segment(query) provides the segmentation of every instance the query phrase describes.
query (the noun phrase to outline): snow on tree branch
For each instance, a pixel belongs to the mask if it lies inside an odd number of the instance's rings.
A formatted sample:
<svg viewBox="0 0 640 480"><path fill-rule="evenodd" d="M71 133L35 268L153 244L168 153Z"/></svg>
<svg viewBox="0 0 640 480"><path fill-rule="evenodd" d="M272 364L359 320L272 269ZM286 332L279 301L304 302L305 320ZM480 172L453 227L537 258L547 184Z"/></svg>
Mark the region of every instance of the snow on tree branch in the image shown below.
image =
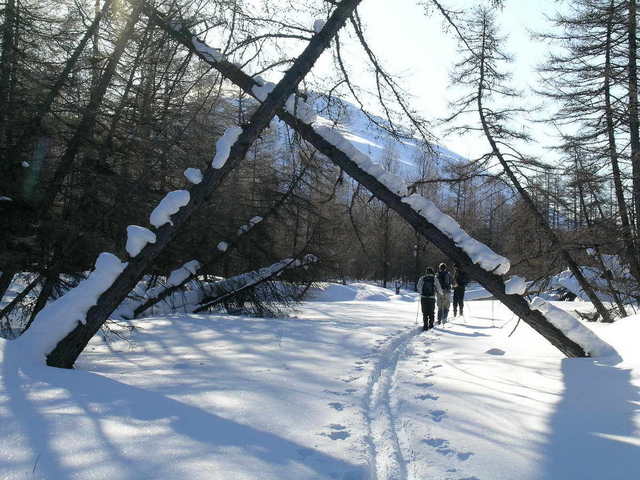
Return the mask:
<svg viewBox="0 0 640 480"><path fill-rule="evenodd" d="M222 137L220 137L216 143L216 151L211 166L216 169L222 168L225 164L229 157L230 153L232 147L238 139L242 132L242 128L237 126L226 128Z"/></svg>
<svg viewBox="0 0 640 480"><path fill-rule="evenodd" d="M111 286L113 282L128 264L121 262L114 254L103 252L97 258L94 269L85 280L81 281L77 287L70 290L61 297L45 306L37 315L30 328L21 336L12 342L18 351L24 349L23 355L28 355L29 360L34 363L45 364L47 355L54 349L58 342L76 327L78 323L84 323L87 311L96 304L100 295Z"/></svg>
<svg viewBox="0 0 640 480"><path fill-rule="evenodd" d="M130 257L136 257L148 243L155 243L157 239L155 234L147 228L135 225L129 225L127 228L127 233L126 250Z"/></svg>
<svg viewBox="0 0 640 480"><path fill-rule="evenodd" d="M599 357L616 355L615 349L597 336L589 329L567 312L554 306L539 297L535 297L530 304L532 309L537 310L551 323L565 334L569 338L581 346L588 355L594 357Z"/></svg>
<svg viewBox="0 0 640 480"><path fill-rule="evenodd" d="M203 266L200 262L196 260L191 260L172 272L171 273L167 281L167 285L172 286L179 286L189 278L196 274L196 272Z"/></svg>
<svg viewBox="0 0 640 480"><path fill-rule="evenodd" d="M197 184L201 183L203 178L203 175L200 169L196 168L188 168L184 170L184 175L190 183Z"/></svg>
<svg viewBox="0 0 640 480"><path fill-rule="evenodd" d="M518 276L514 276L505 282L505 293L509 295L515 294L520 295L524 295L526 291L526 280L522 277Z"/></svg>
<svg viewBox="0 0 640 480"><path fill-rule="evenodd" d="M228 298L269 279L281 275L285 270L309 266L315 263L319 260L315 255L308 254L299 259L288 258L258 270L234 276L216 283L212 287L211 294L201 302L203 304L193 312L195 313L200 312L225 299Z"/></svg>
<svg viewBox="0 0 640 480"><path fill-rule="evenodd" d="M183 207L189 203L190 199L190 192L187 190L175 190L167 193L150 215L150 223L158 228L167 223L172 224L170 217L179 211Z"/></svg>

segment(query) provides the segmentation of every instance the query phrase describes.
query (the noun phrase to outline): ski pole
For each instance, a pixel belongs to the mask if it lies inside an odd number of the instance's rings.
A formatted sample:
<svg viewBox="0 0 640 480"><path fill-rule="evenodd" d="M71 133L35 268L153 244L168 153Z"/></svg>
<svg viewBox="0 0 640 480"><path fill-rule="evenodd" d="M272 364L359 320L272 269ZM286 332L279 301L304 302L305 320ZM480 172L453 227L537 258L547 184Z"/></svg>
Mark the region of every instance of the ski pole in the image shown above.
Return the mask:
<svg viewBox="0 0 640 480"><path fill-rule="evenodd" d="M415 325L418 325L418 318L420 311L421 307L421 303L419 299L418 301L417 312L416 311Z"/></svg>

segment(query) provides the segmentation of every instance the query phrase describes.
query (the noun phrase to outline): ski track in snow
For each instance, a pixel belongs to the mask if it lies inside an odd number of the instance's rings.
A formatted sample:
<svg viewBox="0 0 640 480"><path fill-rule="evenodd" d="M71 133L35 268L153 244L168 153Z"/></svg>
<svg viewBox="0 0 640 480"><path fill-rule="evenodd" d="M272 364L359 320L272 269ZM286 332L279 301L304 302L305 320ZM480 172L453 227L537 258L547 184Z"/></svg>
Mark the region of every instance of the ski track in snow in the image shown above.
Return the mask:
<svg viewBox="0 0 640 480"><path fill-rule="evenodd" d="M408 345L423 329L411 327L409 331L405 331L392 337L388 344L382 349L385 340L381 340L377 348L382 348L378 360L369 377L364 402L364 409L367 426L367 439L370 458L369 464L371 480L405 480L407 476L407 463L404 458L399 438L399 425L393 410L391 394L394 387L398 362Z"/></svg>

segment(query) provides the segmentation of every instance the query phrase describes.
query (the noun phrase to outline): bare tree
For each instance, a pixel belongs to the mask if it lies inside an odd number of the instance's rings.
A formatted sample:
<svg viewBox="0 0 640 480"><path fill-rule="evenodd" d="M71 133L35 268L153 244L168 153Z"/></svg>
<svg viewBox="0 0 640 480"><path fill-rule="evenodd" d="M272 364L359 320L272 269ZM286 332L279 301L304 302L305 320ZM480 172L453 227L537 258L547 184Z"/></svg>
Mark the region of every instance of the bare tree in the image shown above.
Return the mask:
<svg viewBox="0 0 640 480"><path fill-rule="evenodd" d="M508 86L509 75L501 70L501 64L511 61L510 56L503 51L501 45L503 39L498 34L492 11L486 8L476 8L466 26L463 47L466 54L456 65L453 75L453 83L467 88L467 93L454 104L456 111L448 120L453 120L466 113L475 110L479 116L480 127L491 148L490 156L498 160L500 165L536 220L571 271L604 321L610 321L610 315L594 291L570 253L563 245L557 234L549 225L529 193L514 172L514 162L525 166L532 162L513 147L512 142L529 139L526 133L509 127L508 123L515 113L521 113L524 107L514 107L497 104L488 105L490 97L501 99L505 104L519 97L519 93ZM465 126L461 129L469 130L475 127Z"/></svg>

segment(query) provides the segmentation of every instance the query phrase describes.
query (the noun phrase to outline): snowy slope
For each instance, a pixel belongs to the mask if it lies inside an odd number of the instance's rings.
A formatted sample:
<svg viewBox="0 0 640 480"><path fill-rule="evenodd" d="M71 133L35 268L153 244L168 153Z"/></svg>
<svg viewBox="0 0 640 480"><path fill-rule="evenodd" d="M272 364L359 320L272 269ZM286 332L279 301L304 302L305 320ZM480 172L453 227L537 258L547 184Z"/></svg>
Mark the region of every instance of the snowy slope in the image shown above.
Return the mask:
<svg viewBox="0 0 640 480"><path fill-rule="evenodd" d="M468 161L461 156L441 145L431 144L432 151L428 151L422 140L407 135L407 138L397 139L390 133L369 120L365 114L355 105L344 99L334 99L329 107L322 99L316 99L315 104L316 110L326 117L337 121L339 132L359 150L370 157L374 163L379 164L410 181L423 177L426 172L434 173L447 164ZM383 125L387 123L382 117L372 116L376 123ZM284 146L288 145L288 140L284 132L279 132Z"/></svg>
<svg viewBox="0 0 640 480"><path fill-rule="evenodd" d="M94 340L74 371L16 365L11 358L3 358L0 399L0 478L5 479L185 479L360 479L640 479L640 411L640 355L635 344L640 332L640 317L593 326L604 339L615 346L623 361L615 365L610 359L566 359L523 323L509 336L516 323L509 312L491 299L467 302L466 316L425 334L416 327L416 297L408 291L396 296L391 291L364 284L322 286L291 318L267 319L213 315L174 315L140 320L130 342Z"/></svg>

